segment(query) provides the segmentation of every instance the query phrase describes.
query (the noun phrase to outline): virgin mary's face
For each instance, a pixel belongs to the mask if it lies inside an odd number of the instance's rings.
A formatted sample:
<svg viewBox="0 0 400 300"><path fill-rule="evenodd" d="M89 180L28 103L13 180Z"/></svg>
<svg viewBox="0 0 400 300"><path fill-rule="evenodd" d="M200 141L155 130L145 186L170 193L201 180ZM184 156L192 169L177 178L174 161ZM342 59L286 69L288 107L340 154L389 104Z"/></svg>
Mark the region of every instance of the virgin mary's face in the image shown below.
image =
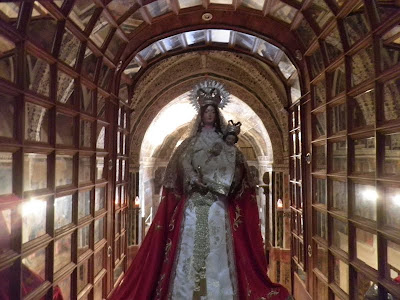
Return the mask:
<svg viewBox="0 0 400 300"><path fill-rule="evenodd" d="M208 106L205 110L202 117L202 120L205 126L206 125L213 126L215 122L216 118L216 111L214 107L212 106Z"/></svg>

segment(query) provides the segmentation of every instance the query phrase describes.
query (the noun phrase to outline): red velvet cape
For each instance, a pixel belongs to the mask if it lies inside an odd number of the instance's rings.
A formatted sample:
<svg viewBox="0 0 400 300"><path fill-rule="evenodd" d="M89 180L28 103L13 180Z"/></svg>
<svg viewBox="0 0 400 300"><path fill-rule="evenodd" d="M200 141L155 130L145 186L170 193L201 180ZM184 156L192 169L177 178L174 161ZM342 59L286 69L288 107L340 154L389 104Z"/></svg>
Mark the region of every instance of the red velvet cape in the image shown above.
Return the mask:
<svg viewBox="0 0 400 300"><path fill-rule="evenodd" d="M167 299L171 276L178 245L181 225L184 213L185 198L175 194L169 189L163 188L162 200L152 224L133 262L126 272L122 282L109 299L116 300L134 300ZM272 283L267 275L267 266L259 223L259 215L254 190L246 190L240 198L229 199L229 215L232 228L238 285L239 299L286 299L290 298L288 291L280 285Z"/></svg>

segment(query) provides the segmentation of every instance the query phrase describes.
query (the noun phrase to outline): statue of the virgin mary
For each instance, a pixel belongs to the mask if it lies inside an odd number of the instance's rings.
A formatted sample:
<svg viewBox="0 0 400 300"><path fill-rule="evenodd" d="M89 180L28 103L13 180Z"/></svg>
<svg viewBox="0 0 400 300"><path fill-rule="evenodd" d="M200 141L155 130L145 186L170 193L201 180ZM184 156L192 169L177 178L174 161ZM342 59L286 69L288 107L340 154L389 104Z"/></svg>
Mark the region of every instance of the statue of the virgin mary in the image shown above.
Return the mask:
<svg viewBox="0 0 400 300"><path fill-rule="evenodd" d="M259 218L254 186L249 170L242 153L236 146L225 142L223 137L232 134L236 136L240 130L240 123L226 123L220 111L228 102L230 96L221 83L211 80L206 80L195 87L191 94L193 105L198 109L198 115L192 122L191 133L175 151L167 167L164 180L161 202L152 224L132 264L127 271L123 281L113 294L112 299L146 300L151 299L177 299L181 300L196 299L291 299L288 291L280 285L272 283L267 275L267 266L259 224Z"/></svg>

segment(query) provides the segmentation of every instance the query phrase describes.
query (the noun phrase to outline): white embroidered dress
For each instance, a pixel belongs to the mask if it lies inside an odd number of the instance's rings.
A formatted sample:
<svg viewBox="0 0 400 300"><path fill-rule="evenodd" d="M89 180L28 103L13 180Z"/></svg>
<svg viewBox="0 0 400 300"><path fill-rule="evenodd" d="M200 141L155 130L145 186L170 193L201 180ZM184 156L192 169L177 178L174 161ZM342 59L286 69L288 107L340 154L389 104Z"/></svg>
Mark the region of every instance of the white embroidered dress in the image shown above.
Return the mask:
<svg viewBox="0 0 400 300"><path fill-rule="evenodd" d="M201 177L202 182L206 184L210 191L206 194L195 191L190 192L185 207L178 250L175 265L174 275L171 279L170 298L176 300L200 299L217 300L236 299L237 287L233 251L232 236L228 216L226 198L232 183L235 171L236 147L227 145L222 139L220 135L212 129L203 128L202 132L197 135L183 156L181 161L184 171L184 177L186 181L192 181L196 178Z"/></svg>

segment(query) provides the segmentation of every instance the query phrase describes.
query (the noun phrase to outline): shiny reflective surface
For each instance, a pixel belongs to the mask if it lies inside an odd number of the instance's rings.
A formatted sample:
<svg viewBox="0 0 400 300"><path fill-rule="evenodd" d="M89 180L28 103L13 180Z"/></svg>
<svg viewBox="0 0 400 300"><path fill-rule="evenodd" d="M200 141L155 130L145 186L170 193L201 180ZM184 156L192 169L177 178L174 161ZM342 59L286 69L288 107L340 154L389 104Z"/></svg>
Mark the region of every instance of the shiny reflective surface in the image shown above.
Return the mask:
<svg viewBox="0 0 400 300"><path fill-rule="evenodd" d="M34 252L34 253L30 254L22 259L23 269L25 270L22 274L22 281L25 286L29 286L31 291L35 290L47 279L46 274L46 249L44 248ZM25 296L28 294L29 289L22 289L22 295Z"/></svg>
<svg viewBox="0 0 400 300"><path fill-rule="evenodd" d="M332 245L336 246L338 248L348 253L348 233L347 224L339 220L340 219L333 218L332 223Z"/></svg>
<svg viewBox="0 0 400 300"><path fill-rule="evenodd" d="M49 113L48 109L38 105L28 102L26 102L25 111L25 124L28 124L25 127L25 139L29 141L40 142L47 143L49 136Z"/></svg>
<svg viewBox="0 0 400 300"><path fill-rule="evenodd" d="M375 140L374 136L369 138L357 139L353 141L354 145L354 160L353 173L357 174L372 175L375 173Z"/></svg>
<svg viewBox="0 0 400 300"><path fill-rule="evenodd" d="M47 97L49 96L50 82L50 67L48 63L43 60L36 57L32 55L28 54L26 57L26 69L27 71L25 75L26 77L26 83L29 90Z"/></svg>
<svg viewBox="0 0 400 300"><path fill-rule="evenodd" d="M345 212L349 211L348 210L347 201L347 183L345 182L335 180L331 180L331 186L332 204L332 208Z"/></svg>
<svg viewBox="0 0 400 300"><path fill-rule="evenodd" d="M376 221L377 215L376 215L378 195L375 186L372 185L354 184L354 214L367 219Z"/></svg>
<svg viewBox="0 0 400 300"><path fill-rule="evenodd" d="M347 295L349 292L349 267L347 263L346 263L342 260L336 257L334 259L334 281Z"/></svg>
<svg viewBox="0 0 400 300"><path fill-rule="evenodd" d="M12 193L12 176L13 172L12 165L13 160L12 157L12 153L6 152L0 152L0 195L8 194Z"/></svg>
<svg viewBox="0 0 400 300"><path fill-rule="evenodd" d="M60 270L71 262L71 246L72 236L68 235L64 237L55 241L54 246L54 273L55 273Z"/></svg>
<svg viewBox="0 0 400 300"><path fill-rule="evenodd" d="M84 253L89 249L89 245L90 231L89 225L86 226L78 229L78 257L82 255Z"/></svg>
<svg viewBox="0 0 400 300"><path fill-rule="evenodd" d="M331 165L331 172L336 173L346 172L347 168L347 145L345 141L341 141L339 142L335 142L330 144L331 158L330 167Z"/></svg>
<svg viewBox="0 0 400 300"><path fill-rule="evenodd" d="M377 270L378 268L377 238L376 234L375 234L356 228L356 253L357 253L356 257L363 262L369 266Z"/></svg>
<svg viewBox="0 0 400 300"><path fill-rule="evenodd" d="M352 120L353 128L356 128L375 124L375 91L372 89L359 95L354 98L352 114Z"/></svg>
<svg viewBox="0 0 400 300"><path fill-rule="evenodd" d="M92 168L92 161L91 157L80 157L79 160L79 182L87 182L92 180L91 172Z"/></svg>
<svg viewBox="0 0 400 300"><path fill-rule="evenodd" d="M56 180L55 182L56 186L61 186L68 185L72 184L73 180L73 156L69 155L56 155Z"/></svg>
<svg viewBox="0 0 400 300"><path fill-rule="evenodd" d="M59 112L57 112L56 115L56 144L70 145L70 146L74 145L75 130L74 119L73 117Z"/></svg>
<svg viewBox="0 0 400 300"><path fill-rule="evenodd" d="M54 204L54 225L55 229L57 229L62 227L68 224L72 223L72 195L66 195L68 196L64 196L56 198Z"/></svg>
<svg viewBox="0 0 400 300"><path fill-rule="evenodd" d="M47 187L47 177L48 173L47 166L47 154L31 153L24 153L24 190L27 191L42 189Z"/></svg>

